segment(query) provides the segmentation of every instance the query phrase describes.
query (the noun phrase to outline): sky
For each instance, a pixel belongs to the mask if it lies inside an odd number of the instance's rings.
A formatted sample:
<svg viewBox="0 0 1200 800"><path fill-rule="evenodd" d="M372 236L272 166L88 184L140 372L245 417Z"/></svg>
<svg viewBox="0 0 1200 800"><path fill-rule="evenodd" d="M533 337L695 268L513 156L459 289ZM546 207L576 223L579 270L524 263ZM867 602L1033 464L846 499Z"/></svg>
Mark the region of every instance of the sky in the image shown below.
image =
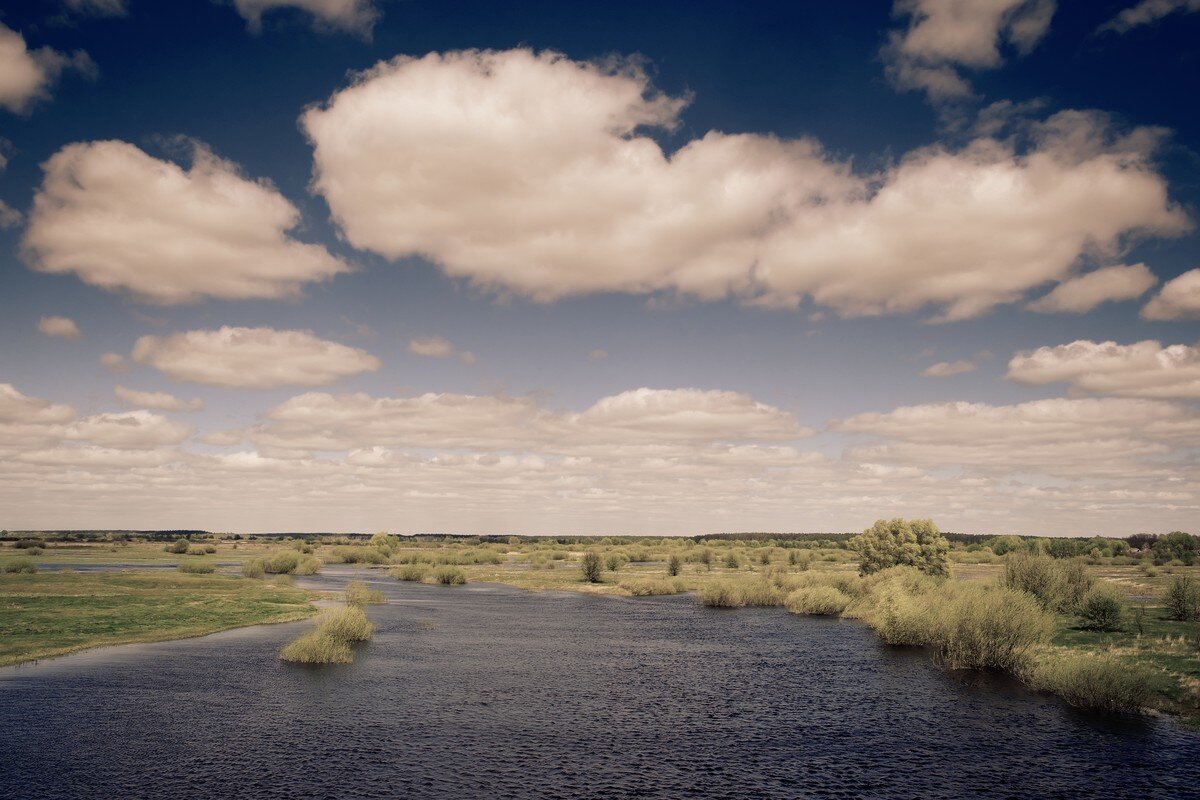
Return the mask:
<svg viewBox="0 0 1200 800"><path fill-rule="evenodd" d="M4 529L165 529L685 535L733 531L858 531L882 517L932 517L944 531L1072 536L1196 530L1200 499L1200 1L900 0L893 2L440 3L408 0L16 0L0 9L0 521Z"/></svg>

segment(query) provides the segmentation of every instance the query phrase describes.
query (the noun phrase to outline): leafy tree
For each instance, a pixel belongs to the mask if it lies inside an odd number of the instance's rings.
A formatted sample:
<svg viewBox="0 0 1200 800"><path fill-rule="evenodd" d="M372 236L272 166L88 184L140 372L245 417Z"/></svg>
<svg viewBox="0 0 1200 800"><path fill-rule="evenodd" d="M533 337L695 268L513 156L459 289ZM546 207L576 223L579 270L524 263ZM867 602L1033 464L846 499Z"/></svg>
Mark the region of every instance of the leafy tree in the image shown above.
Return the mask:
<svg viewBox="0 0 1200 800"><path fill-rule="evenodd" d="M1175 560L1181 561L1186 565L1190 566L1194 563L1197 552L1197 538L1185 532L1175 531L1157 539L1153 544L1152 549L1155 561L1160 564Z"/></svg>
<svg viewBox="0 0 1200 800"><path fill-rule="evenodd" d="M866 575L899 565L912 566L931 575L949 576L950 567L948 555L949 543L930 519L907 521L897 517L889 521L879 520L870 528L851 540L851 547L860 554L860 573Z"/></svg>
<svg viewBox="0 0 1200 800"><path fill-rule="evenodd" d="M998 556L1003 556L1010 552L1025 549L1025 544L1020 537L1013 535L1005 535L993 538L990 542L990 549Z"/></svg>
<svg viewBox="0 0 1200 800"><path fill-rule="evenodd" d="M181 538L163 548L168 552L175 554L183 554L188 551L189 543L188 539L184 538Z"/></svg>
<svg viewBox="0 0 1200 800"><path fill-rule="evenodd" d="M1168 618L1179 621L1186 621L1200 617L1200 585L1188 575L1175 575L1162 598L1168 613Z"/></svg>
<svg viewBox="0 0 1200 800"><path fill-rule="evenodd" d="M590 551L584 554L581 563L581 569L584 580L591 583L597 583L601 582L601 573L603 567L601 557L597 552Z"/></svg>
<svg viewBox="0 0 1200 800"><path fill-rule="evenodd" d="M1085 595L1080 606L1080 615L1084 622L1084 627L1094 630L1105 631L1116 631L1121 629L1125 615L1125 605L1123 596L1119 590L1110 584L1101 583Z"/></svg>

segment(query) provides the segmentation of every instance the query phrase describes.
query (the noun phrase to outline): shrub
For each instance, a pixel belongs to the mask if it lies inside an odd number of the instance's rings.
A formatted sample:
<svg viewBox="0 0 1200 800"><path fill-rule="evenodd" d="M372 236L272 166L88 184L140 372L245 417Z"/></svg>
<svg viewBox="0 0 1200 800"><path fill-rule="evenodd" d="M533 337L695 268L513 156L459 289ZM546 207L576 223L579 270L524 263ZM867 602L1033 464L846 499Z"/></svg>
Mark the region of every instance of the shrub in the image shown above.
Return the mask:
<svg viewBox="0 0 1200 800"><path fill-rule="evenodd" d="M811 567L812 559L812 555L810 551L806 550L798 550L794 549L789 552L788 561L790 565L795 566L801 571L806 571Z"/></svg>
<svg viewBox="0 0 1200 800"><path fill-rule="evenodd" d="M264 561L262 558L254 558L243 563L242 568L242 575L248 578L261 578L265 574Z"/></svg>
<svg viewBox="0 0 1200 800"><path fill-rule="evenodd" d="M679 555L672 554L668 560L667 565L667 574L673 577L679 575L682 570L683 562Z"/></svg>
<svg viewBox="0 0 1200 800"><path fill-rule="evenodd" d="M35 562L31 558L22 557L10 560L4 567L4 572L11 573L15 573L34 574L38 572L38 568Z"/></svg>
<svg viewBox="0 0 1200 800"><path fill-rule="evenodd" d="M863 618L887 644L901 646L927 645L932 640L931 627L930 601L921 595L909 591L899 582L889 582L876 588L872 595L872 604Z"/></svg>
<svg viewBox="0 0 1200 800"><path fill-rule="evenodd" d="M828 615L840 614L850 602L850 598L837 589L830 586L815 586L806 588L799 588L788 595L785 601L785 605L789 612L799 614Z"/></svg>
<svg viewBox="0 0 1200 800"><path fill-rule="evenodd" d="M190 545L185 552L186 555L199 556L207 555L207 551L204 545Z"/></svg>
<svg viewBox="0 0 1200 800"><path fill-rule="evenodd" d="M639 580L628 580L620 582L619 586L633 596L660 596L677 594L686 590L681 582L662 579L643 579Z"/></svg>
<svg viewBox="0 0 1200 800"><path fill-rule="evenodd" d="M465 571L458 567L450 566L444 566L436 569L433 576L436 583L444 585L462 585L467 583L468 581Z"/></svg>
<svg viewBox="0 0 1200 800"><path fill-rule="evenodd" d="M698 599L703 605L714 608L735 608L741 606L741 594L733 583L728 581L718 581L702 586L698 593Z"/></svg>
<svg viewBox="0 0 1200 800"><path fill-rule="evenodd" d="M205 554L216 554L217 550L216 546L212 544L205 544L203 547ZM310 547L306 552L312 552Z"/></svg>
<svg viewBox="0 0 1200 800"><path fill-rule="evenodd" d="M1116 631L1122 629L1125 613L1125 604L1124 597L1118 589L1110 584L1103 583L1094 587L1083 599L1080 605L1080 615L1083 619L1085 628L1102 631Z"/></svg>
<svg viewBox="0 0 1200 800"><path fill-rule="evenodd" d="M365 641L369 639L373 631L373 626L369 621L363 609L358 606L347 606L342 608L325 611L317 621L317 630L332 636L337 639L349 643Z"/></svg>
<svg viewBox="0 0 1200 800"><path fill-rule="evenodd" d="M201 574L210 574L215 572L215 566L211 563L199 561L181 561L178 565L178 571L182 573Z"/></svg>
<svg viewBox="0 0 1200 800"><path fill-rule="evenodd" d="M609 570L615 572L619 570L624 564L628 562L628 558L622 553L613 553L608 556L606 560L606 565Z"/></svg>
<svg viewBox="0 0 1200 800"><path fill-rule="evenodd" d="M185 538L180 538L174 542L165 546L164 549L167 552L177 554L187 554L189 547L189 541Z"/></svg>
<svg viewBox="0 0 1200 800"><path fill-rule="evenodd" d="M1045 609L1069 613L1077 612L1084 596L1093 588L1094 580L1079 560L1057 560L1049 556L1016 551L1009 554L1006 558L1001 581L1006 588L1023 591L1035 597Z"/></svg>
<svg viewBox="0 0 1200 800"><path fill-rule="evenodd" d="M733 569L738 569L740 566L740 559L736 553L730 552L724 557L724 564L726 568Z"/></svg>
<svg viewBox="0 0 1200 800"><path fill-rule="evenodd" d="M353 652L347 642L338 640L318 630L313 630L295 639L283 648L280 655L282 660L295 663L324 664L353 662Z"/></svg>
<svg viewBox="0 0 1200 800"><path fill-rule="evenodd" d="M350 606L362 607L370 604L387 603L382 591L369 588L362 580L352 580L347 583L345 594L345 602Z"/></svg>
<svg viewBox="0 0 1200 800"><path fill-rule="evenodd" d="M971 583L948 583L921 597L928 601L928 643L933 648L935 659L950 669L997 669L1014 672L1024 665L1031 648L1047 640L1053 629L1053 618L1040 607L1036 599L1025 593L1003 587Z"/></svg>
<svg viewBox="0 0 1200 800"><path fill-rule="evenodd" d="M778 606L784 603L785 595L774 583L767 579L757 578L739 582L734 586L740 593L740 606Z"/></svg>
<svg viewBox="0 0 1200 800"><path fill-rule="evenodd" d="M587 582L596 583L601 582L601 577L602 565L600 555L595 552L590 551L585 553L581 561L581 569L583 580Z"/></svg>
<svg viewBox="0 0 1200 800"><path fill-rule="evenodd" d="M948 542L931 520L907 520L897 518L889 521L879 520L870 528L850 541L851 547L860 555L860 573L866 575L899 565L910 565L932 575L948 575L950 570Z"/></svg>
<svg viewBox="0 0 1200 800"><path fill-rule="evenodd" d="M390 557L388 553L375 547L361 546L341 546L332 548L329 559L334 563L341 563L356 564L360 563L371 564L387 564Z"/></svg>
<svg viewBox="0 0 1200 800"><path fill-rule="evenodd" d="M401 581L423 581L427 570L423 565L417 564L407 564L394 567L388 572L391 576Z"/></svg>
<svg viewBox="0 0 1200 800"><path fill-rule="evenodd" d="M1072 705L1084 708L1112 711L1135 711L1146 705L1150 696L1153 676L1145 667L1108 655L1073 653L1063 653L1038 660L1021 673L1022 678L1032 689L1052 692L1061 696Z"/></svg>
<svg viewBox="0 0 1200 800"><path fill-rule="evenodd" d="M1171 580L1162 598L1169 618L1178 621L1186 621L1200 618L1200 585L1188 575L1174 575Z"/></svg>

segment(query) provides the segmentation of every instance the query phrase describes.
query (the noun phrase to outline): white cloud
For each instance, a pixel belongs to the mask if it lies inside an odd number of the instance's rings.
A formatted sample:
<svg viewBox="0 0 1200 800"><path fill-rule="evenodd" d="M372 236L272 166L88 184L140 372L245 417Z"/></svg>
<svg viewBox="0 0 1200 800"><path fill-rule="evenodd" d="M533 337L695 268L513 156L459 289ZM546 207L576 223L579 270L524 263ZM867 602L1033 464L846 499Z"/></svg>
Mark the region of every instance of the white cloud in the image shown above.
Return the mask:
<svg viewBox="0 0 1200 800"><path fill-rule="evenodd" d="M113 372L123 372L128 370L128 366L123 355L111 352L105 352L100 355L99 360L102 365Z"/></svg>
<svg viewBox="0 0 1200 800"><path fill-rule="evenodd" d="M1111 20L1100 27L1100 32L1109 31L1124 33L1134 28L1155 23L1164 18L1177 12L1188 13L1200 12L1200 0L1143 0L1135 5L1122 11Z"/></svg>
<svg viewBox="0 0 1200 800"><path fill-rule="evenodd" d="M1058 312L1085 313L1106 302L1130 300L1140 297L1157 284L1158 280L1144 264L1120 265L1101 268L1064 281L1050 292L1027 306L1030 310L1046 313Z"/></svg>
<svg viewBox="0 0 1200 800"><path fill-rule="evenodd" d="M1200 416L1192 408L1163 401L1109 398L1041 401L1013 406L962 403L919 406L853 417L822 436L849 437L854 444L837 457L801 448L797 438L807 434L790 415L734 392L643 389L612 395L580 413L550 410L529 399L435 395L401 398L304 393L266 412L263 423L248 431L202 437L201 442L227 447L251 440L253 449L211 455L190 450L182 428L146 411L75 419L73 410L0 387L0 512L12 527L40 527L48 517L74 527L200 527L218 530L500 530L533 533L694 533L725 530L855 530L882 516L933 516L948 529L979 532L1090 534L1178 528L1200 511L1200 481L1192 455L1200 442Z"/></svg>
<svg viewBox="0 0 1200 800"><path fill-rule="evenodd" d="M1028 129L1022 143L983 137L956 151L938 146L911 152L896 165L877 174L856 176L848 164L830 159L815 141L710 132L668 156L642 129L677 127L684 101L656 93L636 63L576 63L556 54L514 50L502 52L463 51L382 62L300 120L315 149L314 186L328 201L335 221L350 244L395 260L419 254L477 285L545 300L597 292L676 292L711 300L731 295L759 305L795 306L808 297L845 315L904 313L935 306L943 319L962 319L1020 299L1037 286L1070 278L1082 263L1119 254L1132 235L1178 235L1190 226L1185 213L1169 201L1166 182L1149 161L1162 132L1143 128L1120 136L1100 113L1064 112Z"/></svg>
<svg viewBox="0 0 1200 800"><path fill-rule="evenodd" d="M238 12L246 20L251 31L261 31L263 14L282 9L294 9L311 15L315 27L339 30L369 35L372 28L381 15L372 0L232 0Z"/></svg>
<svg viewBox="0 0 1200 800"><path fill-rule="evenodd" d="M1074 389L1091 393L1148 398L1200 398L1200 348L1181 344L1164 347L1157 341L1150 340L1124 345L1111 341L1101 342L1078 340L1066 345L1041 347L1029 352L1016 353L1009 364L1008 377L1023 384L1036 385L1065 382Z"/></svg>
<svg viewBox="0 0 1200 800"><path fill-rule="evenodd" d="M127 290L150 302L173 305L209 296L227 299L272 298L298 295L303 283L327 279L350 268L320 245L301 243L287 234L300 223L300 212L266 181L244 178L236 165L218 158L202 144L193 143L191 169L153 158L135 146L119 141L68 144L42 165L46 176L35 198L23 244L35 269L53 273L75 273L84 281L111 291Z"/></svg>
<svg viewBox="0 0 1200 800"><path fill-rule="evenodd" d="M42 316L37 323L37 329L45 336L69 339L80 339L83 334L75 322L69 318L58 316Z"/></svg>
<svg viewBox="0 0 1200 800"><path fill-rule="evenodd" d="M411 339L408 344L408 350L417 355L441 359L457 356L464 363L473 365L476 361L476 357L469 351L461 351L450 341L440 336L430 336Z"/></svg>
<svg viewBox="0 0 1200 800"><path fill-rule="evenodd" d="M951 362L941 362L933 364L921 372L921 376L926 377L948 377L977 370L977 366L974 362L967 360L959 360Z"/></svg>
<svg viewBox="0 0 1200 800"><path fill-rule="evenodd" d="M895 0L894 15L908 18L907 30L892 32L882 52L889 77L899 88L923 90L935 101L971 96L971 86L960 73L960 69L995 69L1003 63L1001 47L1007 45L1024 54L1033 49L1047 33L1056 7L1056 0Z"/></svg>
<svg viewBox="0 0 1200 800"><path fill-rule="evenodd" d="M429 393L407 398L375 398L365 394L341 395L310 393L294 397L266 413L267 422L248 433L254 443L270 448L337 451L382 445L500 450L532 448L577 453L599 447L644 446L690 442L772 441L802 438L813 432L800 426L792 415L738 393L695 389L640 389L604 398L582 413L553 412L526 398Z"/></svg>
<svg viewBox="0 0 1200 800"><path fill-rule="evenodd" d="M48 47L30 51L22 34L0 23L0 106L16 113L25 113L35 101L49 98L51 88L65 69L75 69L87 75L95 75L95 65L84 51L77 51L70 56Z"/></svg>
<svg viewBox="0 0 1200 800"><path fill-rule="evenodd" d="M92 443L102 447L122 449L147 449L167 445L179 444L192 433L191 427L146 410L135 410L126 412L98 414L83 418L69 426L64 438Z"/></svg>
<svg viewBox="0 0 1200 800"><path fill-rule="evenodd" d="M119 401L124 405L137 408L158 410L174 412L191 412L203 410L205 405L202 399L195 398L187 402L166 392L149 392L134 390L119 385L114 388L114 393Z"/></svg>
<svg viewBox="0 0 1200 800"><path fill-rule="evenodd" d="M302 386L324 385L349 376L377 370L380 364L377 358L362 350L319 338L307 331L222 326L219 330L198 330L161 337L150 335L138 338L132 352L133 361L152 366L175 380L219 386L247 388L267 388L291 385Z"/></svg>
<svg viewBox="0 0 1200 800"><path fill-rule="evenodd" d="M1144 318L1152 320L1168 320L1200 318L1200 269L1193 269L1182 274L1166 283L1159 293L1144 307L1141 314Z"/></svg>

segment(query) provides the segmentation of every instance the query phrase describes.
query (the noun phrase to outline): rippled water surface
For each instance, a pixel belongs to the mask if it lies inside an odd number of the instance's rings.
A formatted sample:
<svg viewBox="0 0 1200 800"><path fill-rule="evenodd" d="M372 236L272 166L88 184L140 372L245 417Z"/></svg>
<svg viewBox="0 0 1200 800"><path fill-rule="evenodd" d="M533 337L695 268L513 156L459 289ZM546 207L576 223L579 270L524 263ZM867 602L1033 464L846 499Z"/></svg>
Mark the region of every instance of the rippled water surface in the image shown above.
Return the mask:
<svg viewBox="0 0 1200 800"><path fill-rule="evenodd" d="M702 608L690 597L627 599L528 593L497 586L431 587L381 580L391 604L369 608L378 630L351 666L317 669L281 664L278 648L310 623L253 627L185 641L104 649L0 671L0 797L178 798L655 797L970 798L1200 798L1200 739L1167 721L1091 716L1000 681L972 686L933 668L922 654L881 647L869 630L853 622L791 616L777 610L718 611ZM341 585L345 574L314 579L324 588Z"/></svg>

